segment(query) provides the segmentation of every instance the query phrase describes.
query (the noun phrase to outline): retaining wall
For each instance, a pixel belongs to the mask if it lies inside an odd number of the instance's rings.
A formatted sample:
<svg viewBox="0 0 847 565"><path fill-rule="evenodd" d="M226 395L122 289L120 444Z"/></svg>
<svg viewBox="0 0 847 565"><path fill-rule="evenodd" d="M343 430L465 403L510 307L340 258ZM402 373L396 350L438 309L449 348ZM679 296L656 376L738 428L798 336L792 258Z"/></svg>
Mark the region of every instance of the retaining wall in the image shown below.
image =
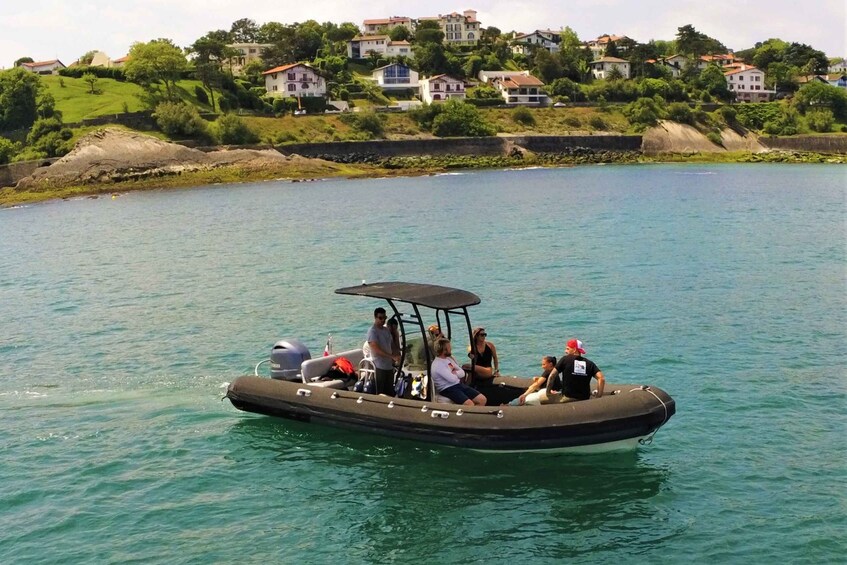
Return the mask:
<svg viewBox="0 0 847 565"><path fill-rule="evenodd" d="M17 162L4 165L0 165L0 187L4 187L15 186L20 179L30 175L38 168L42 166L48 166L59 159L57 158L49 158L36 161Z"/></svg>
<svg viewBox="0 0 847 565"><path fill-rule="evenodd" d="M373 154L385 157L428 155L471 155L492 156L504 154L510 145L517 145L535 152L557 152L576 147L582 147L598 150L623 151L640 151L642 137L638 136L598 135L594 136L529 136L429 139L381 141L339 142L285 145L276 148L285 155L296 154L308 157L327 156L339 156L353 154Z"/></svg>
<svg viewBox="0 0 847 565"><path fill-rule="evenodd" d="M760 137L759 142L766 147L772 149L804 151L823 153L834 153L843 154L847 153L847 135L820 135L816 136L769 137Z"/></svg>

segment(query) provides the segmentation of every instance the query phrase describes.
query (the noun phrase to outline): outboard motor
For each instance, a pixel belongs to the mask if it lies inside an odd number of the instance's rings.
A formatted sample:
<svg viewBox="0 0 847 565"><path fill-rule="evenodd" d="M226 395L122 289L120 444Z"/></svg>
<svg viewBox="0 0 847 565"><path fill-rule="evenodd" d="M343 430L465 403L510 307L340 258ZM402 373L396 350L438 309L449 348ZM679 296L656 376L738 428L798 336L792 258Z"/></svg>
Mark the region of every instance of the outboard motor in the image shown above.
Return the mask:
<svg viewBox="0 0 847 565"><path fill-rule="evenodd" d="M298 376L300 372L302 362L311 358L308 348L300 341L295 339L289 340L282 340L275 343L272 349L270 357L270 375L272 379L287 380L299 380Z"/></svg>

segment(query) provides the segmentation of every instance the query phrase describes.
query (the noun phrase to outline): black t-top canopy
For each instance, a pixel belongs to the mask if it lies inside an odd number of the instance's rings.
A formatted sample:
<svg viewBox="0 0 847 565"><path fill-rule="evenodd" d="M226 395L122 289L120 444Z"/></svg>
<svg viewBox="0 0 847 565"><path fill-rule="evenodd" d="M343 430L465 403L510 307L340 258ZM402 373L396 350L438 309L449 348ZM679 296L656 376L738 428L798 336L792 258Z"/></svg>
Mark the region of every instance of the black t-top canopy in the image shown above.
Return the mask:
<svg viewBox="0 0 847 565"><path fill-rule="evenodd" d="M392 281L358 285L350 287L340 288L334 291L338 294L364 296L414 304L436 309L448 309L460 308L479 304L482 300L476 295L468 291L436 285Z"/></svg>

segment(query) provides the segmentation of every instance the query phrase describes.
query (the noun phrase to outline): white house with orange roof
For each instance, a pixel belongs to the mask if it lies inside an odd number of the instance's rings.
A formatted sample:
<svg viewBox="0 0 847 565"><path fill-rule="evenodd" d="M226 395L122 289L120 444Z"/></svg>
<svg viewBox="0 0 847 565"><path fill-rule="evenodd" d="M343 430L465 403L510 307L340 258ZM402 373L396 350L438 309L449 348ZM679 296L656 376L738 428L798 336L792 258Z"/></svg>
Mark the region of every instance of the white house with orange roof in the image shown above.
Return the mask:
<svg viewBox="0 0 847 565"><path fill-rule="evenodd" d="M593 58L596 60L604 57L609 44L612 42L617 43L624 39L630 39L626 36L609 35L607 34L599 37L593 40L587 41L584 46L591 50Z"/></svg>
<svg viewBox="0 0 847 565"><path fill-rule="evenodd" d="M507 105L540 105L547 102L547 95L543 92L544 83L539 79L531 75L520 74L496 79L492 82L500 92Z"/></svg>
<svg viewBox="0 0 847 565"><path fill-rule="evenodd" d="M322 97L326 95L326 82L323 76L310 66L304 63L297 63L276 67L264 72L266 90L270 95L282 97Z"/></svg>
<svg viewBox="0 0 847 565"><path fill-rule="evenodd" d="M406 28L411 32L415 32L415 21L408 17L393 16L388 18L365 19L363 23L362 30L365 35L378 35L383 34L388 30L394 27L401 26Z"/></svg>
<svg viewBox="0 0 847 565"><path fill-rule="evenodd" d="M742 65L725 71L724 74L729 89L737 101L744 102L768 102L775 91L765 89L765 73L756 67L745 65Z"/></svg>
<svg viewBox="0 0 847 565"><path fill-rule="evenodd" d="M630 78L630 63L626 60L614 57L603 57L589 63L589 66L595 79L606 79L612 74L615 69L619 72L622 78L626 79Z"/></svg>
<svg viewBox="0 0 847 565"><path fill-rule="evenodd" d="M453 98L465 99L466 95L465 90L465 85L463 80L446 74L443 74L425 78L420 80L420 97L423 102L430 105L434 102L441 102Z"/></svg>
<svg viewBox="0 0 847 565"><path fill-rule="evenodd" d="M62 62L57 59L53 60L27 63L21 63L19 66L30 72L43 75L57 74L58 70L66 67Z"/></svg>
<svg viewBox="0 0 847 565"><path fill-rule="evenodd" d="M347 53L348 58L355 59L363 59L369 57L372 52L386 57L403 56L409 57L412 55L411 44L406 40L393 41L386 35L364 35L355 37L348 42Z"/></svg>

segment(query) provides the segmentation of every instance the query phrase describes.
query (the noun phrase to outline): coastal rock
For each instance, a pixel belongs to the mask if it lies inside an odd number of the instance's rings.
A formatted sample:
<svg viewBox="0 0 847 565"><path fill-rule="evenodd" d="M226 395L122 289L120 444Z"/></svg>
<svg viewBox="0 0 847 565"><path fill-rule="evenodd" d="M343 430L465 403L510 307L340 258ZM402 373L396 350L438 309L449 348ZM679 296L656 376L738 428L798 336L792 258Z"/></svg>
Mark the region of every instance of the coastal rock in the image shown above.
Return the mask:
<svg viewBox="0 0 847 565"><path fill-rule="evenodd" d="M692 126L669 121L661 121L658 125L645 131L642 140L642 149L645 154L672 153L692 154L697 153L715 153L731 151L744 151L756 153L767 151L765 147L760 144L757 137L751 134L742 135L728 128L721 131L722 146L714 144L702 133Z"/></svg>
<svg viewBox="0 0 847 565"><path fill-rule="evenodd" d="M307 159L296 155L286 156L272 149L222 149L206 152L161 140L144 134L112 128L94 131L80 140L72 151L48 167L41 167L17 183L18 189L46 186L52 187L109 183L175 175L188 172L235 166L243 170L269 170L300 166L307 162L333 166L315 159Z"/></svg>

